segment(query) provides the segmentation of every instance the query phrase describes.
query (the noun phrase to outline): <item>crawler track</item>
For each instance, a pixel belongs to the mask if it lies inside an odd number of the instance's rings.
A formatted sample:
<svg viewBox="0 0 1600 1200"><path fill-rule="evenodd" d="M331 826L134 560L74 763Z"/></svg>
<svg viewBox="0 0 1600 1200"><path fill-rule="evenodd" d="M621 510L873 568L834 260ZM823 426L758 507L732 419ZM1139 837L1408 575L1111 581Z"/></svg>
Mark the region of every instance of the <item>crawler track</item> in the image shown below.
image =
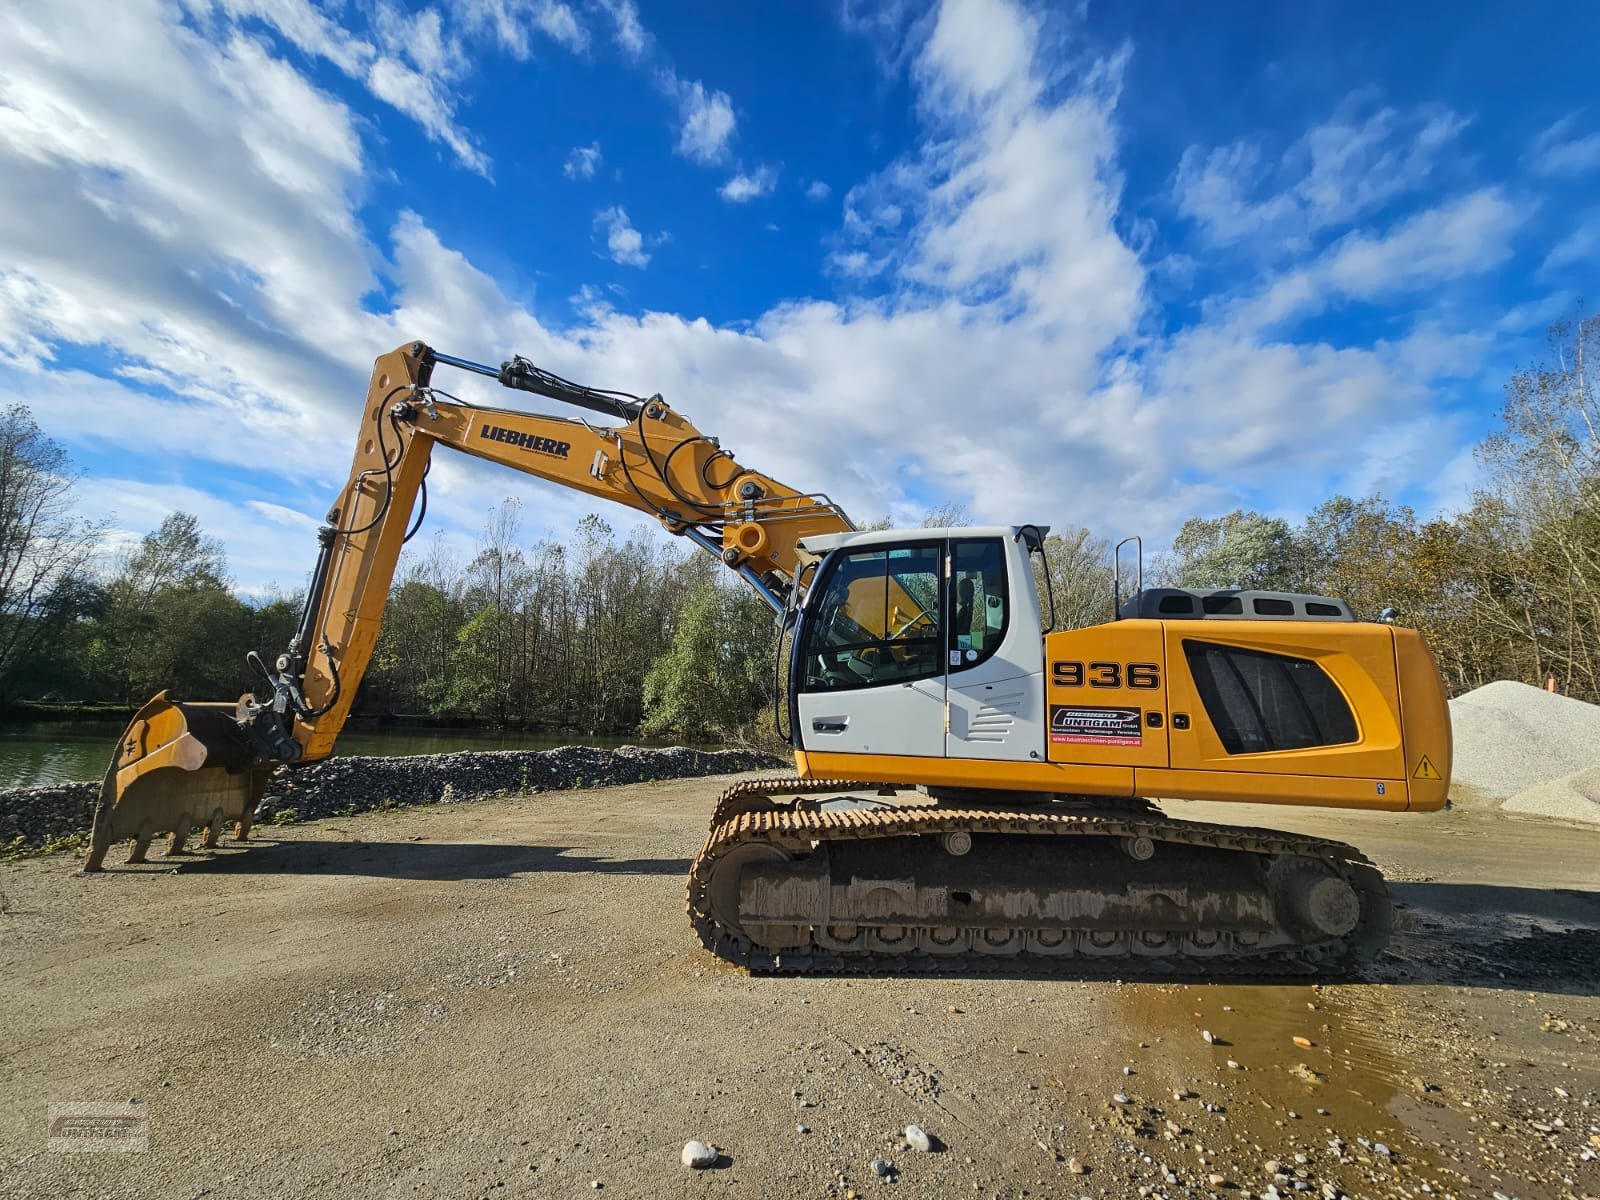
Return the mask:
<svg viewBox="0 0 1600 1200"><path fill-rule="evenodd" d="M690 868L688 913L703 943L717 955L754 971L790 973L953 974L1002 972L1075 976L1338 974L1376 958L1388 940L1393 910L1379 871L1358 851L1340 842L1273 831L1175 820L1157 812L1055 803L1004 806L942 805L908 789L850 781L783 778L740 782L720 796L706 842ZM1296 918L1288 896L1306 894L1303 880L1321 883L1348 915L1319 930ZM1009 914L1001 920L953 919L945 908L926 916L947 895ZM989 867L973 854L970 884L961 875L968 861L943 849L946 834L969 835L984 848ZM802 915L747 917L752 908L796 896L821 898ZM815 796L875 798L882 808L819 808ZM838 915L838 907L865 892L874 903ZM1144 838L1148 863L1118 852ZM915 899L883 901L896 888Z"/></svg>

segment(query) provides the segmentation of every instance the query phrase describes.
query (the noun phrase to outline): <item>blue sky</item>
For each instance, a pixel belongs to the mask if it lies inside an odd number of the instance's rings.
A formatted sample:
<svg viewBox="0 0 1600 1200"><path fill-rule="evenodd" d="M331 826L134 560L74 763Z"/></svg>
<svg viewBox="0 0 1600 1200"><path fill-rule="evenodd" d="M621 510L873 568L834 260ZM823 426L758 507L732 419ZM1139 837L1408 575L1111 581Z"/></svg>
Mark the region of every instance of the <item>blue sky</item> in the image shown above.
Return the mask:
<svg viewBox="0 0 1600 1200"><path fill-rule="evenodd" d="M1488 6L901 3L736 4L563 0L165 0L21 0L0 33L0 402L24 402L83 470L80 504L132 539L183 507L226 544L241 588L298 583L315 553L311 530L345 476L366 370L377 353L414 338L481 362L521 353L583 382L663 394L752 465L805 489L827 490L860 518L916 522L932 504L959 501L979 520L1034 521L1163 540L1186 518L1248 505L1295 519L1334 491L1383 494L1433 514L1464 506L1478 478L1470 447L1491 428L1506 375L1541 352L1545 323L1578 310L1600 263L1600 116L1590 80L1600 9ZM439 461L429 522L465 557L490 505L520 496L527 538L565 536L588 503L481 463Z"/></svg>

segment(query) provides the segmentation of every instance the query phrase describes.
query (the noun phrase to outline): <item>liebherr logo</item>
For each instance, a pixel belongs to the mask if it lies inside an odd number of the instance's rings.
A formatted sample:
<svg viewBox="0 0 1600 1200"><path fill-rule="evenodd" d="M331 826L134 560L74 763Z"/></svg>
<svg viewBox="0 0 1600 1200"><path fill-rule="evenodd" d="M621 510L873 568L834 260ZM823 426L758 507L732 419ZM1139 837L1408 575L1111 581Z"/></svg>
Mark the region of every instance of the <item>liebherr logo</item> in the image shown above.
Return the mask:
<svg viewBox="0 0 1600 1200"><path fill-rule="evenodd" d="M567 458L571 444L483 423L479 428L479 437L521 447L528 450L557 457Z"/></svg>

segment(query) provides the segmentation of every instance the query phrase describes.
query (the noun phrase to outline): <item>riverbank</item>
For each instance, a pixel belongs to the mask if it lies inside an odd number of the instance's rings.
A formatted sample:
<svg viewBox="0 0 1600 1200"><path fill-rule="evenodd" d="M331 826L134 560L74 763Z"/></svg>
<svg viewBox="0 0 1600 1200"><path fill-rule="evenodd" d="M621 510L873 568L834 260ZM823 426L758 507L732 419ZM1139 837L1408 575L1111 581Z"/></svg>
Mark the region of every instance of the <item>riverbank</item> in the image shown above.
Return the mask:
<svg viewBox="0 0 1600 1200"><path fill-rule="evenodd" d="M279 823L427 804L459 802L500 795L589 788L782 768L788 760L758 751L625 746L612 749L584 746L566 746L548 750L467 752L401 757L350 756L333 758L296 769L281 768L269 783L261 805L262 817ZM0 790L0 849L12 854L67 844L89 833L99 782L73 782L49 787Z"/></svg>

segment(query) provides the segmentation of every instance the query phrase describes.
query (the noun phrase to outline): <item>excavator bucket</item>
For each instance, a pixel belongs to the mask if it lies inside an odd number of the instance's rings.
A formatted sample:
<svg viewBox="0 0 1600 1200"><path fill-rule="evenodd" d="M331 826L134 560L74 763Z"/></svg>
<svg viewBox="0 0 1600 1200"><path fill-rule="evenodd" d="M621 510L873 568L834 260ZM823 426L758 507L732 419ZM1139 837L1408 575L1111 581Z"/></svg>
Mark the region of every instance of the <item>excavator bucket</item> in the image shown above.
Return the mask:
<svg viewBox="0 0 1600 1200"><path fill-rule="evenodd" d="M95 810L90 849L83 869L98 872L113 841L133 839L129 863L144 863L150 843L159 833L171 834L167 855L184 854L186 840L194 830L203 829L203 846L214 848L225 822L234 821L238 839L247 839L255 810L274 764L259 762L238 723L239 706L226 703L177 703L162 692L142 707L131 720L105 776Z"/></svg>

